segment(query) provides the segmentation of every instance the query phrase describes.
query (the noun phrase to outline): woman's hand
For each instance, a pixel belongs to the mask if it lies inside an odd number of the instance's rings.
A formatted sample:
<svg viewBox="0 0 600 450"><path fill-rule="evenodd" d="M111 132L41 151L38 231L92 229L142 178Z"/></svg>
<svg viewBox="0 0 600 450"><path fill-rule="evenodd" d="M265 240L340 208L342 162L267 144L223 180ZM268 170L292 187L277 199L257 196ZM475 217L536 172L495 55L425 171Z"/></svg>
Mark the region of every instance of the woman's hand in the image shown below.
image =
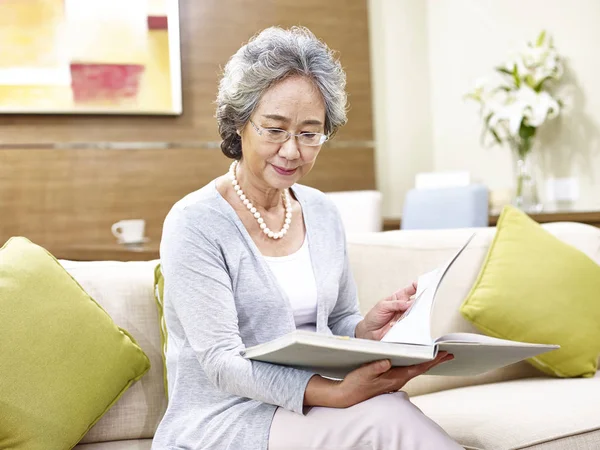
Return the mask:
<svg viewBox="0 0 600 450"><path fill-rule="evenodd" d="M368 312L363 320L356 326L355 336L359 338L375 340L380 340L386 334L403 312L409 308L413 300L409 298L417 292L417 283L413 282L410 286L406 287L395 292L388 297L380 301Z"/></svg>
<svg viewBox="0 0 600 450"><path fill-rule="evenodd" d="M383 360L366 364L347 375L342 382L337 385L336 406L342 408L349 407L381 394L398 391L409 381L413 378L426 372L439 364L453 359L453 355L446 352L439 352L434 360L415 365L409 366L391 368L391 364L389 360Z"/></svg>

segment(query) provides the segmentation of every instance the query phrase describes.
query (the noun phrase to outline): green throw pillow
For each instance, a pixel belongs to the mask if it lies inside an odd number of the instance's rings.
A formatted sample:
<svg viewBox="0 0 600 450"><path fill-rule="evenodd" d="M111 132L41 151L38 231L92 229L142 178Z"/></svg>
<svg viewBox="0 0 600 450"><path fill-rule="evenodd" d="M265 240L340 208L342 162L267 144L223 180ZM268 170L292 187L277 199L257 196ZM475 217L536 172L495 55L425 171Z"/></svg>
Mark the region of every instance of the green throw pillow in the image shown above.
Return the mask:
<svg viewBox="0 0 600 450"><path fill-rule="evenodd" d="M163 376L165 393L168 400L168 387L166 363L167 341L168 337L165 318L164 317L163 295L164 289L164 279L161 270L160 262L155 268L154 273L154 295L157 306L159 319L162 348L163 368Z"/></svg>
<svg viewBox="0 0 600 450"><path fill-rule="evenodd" d="M491 336L505 339L537 343L559 344L561 348L530 359L531 364L547 374L560 377L593 376L597 370L598 356L600 352L600 266L579 250L558 239L521 211L508 205L502 212L497 225L497 231L476 281L460 309L463 316L484 333Z"/></svg>
<svg viewBox="0 0 600 450"><path fill-rule="evenodd" d="M107 313L91 298L50 253L23 237L10 238L0 251L0 448L16 450L67 450L73 448L86 433L135 381L140 379L150 368L149 359L129 334L115 325Z"/></svg>

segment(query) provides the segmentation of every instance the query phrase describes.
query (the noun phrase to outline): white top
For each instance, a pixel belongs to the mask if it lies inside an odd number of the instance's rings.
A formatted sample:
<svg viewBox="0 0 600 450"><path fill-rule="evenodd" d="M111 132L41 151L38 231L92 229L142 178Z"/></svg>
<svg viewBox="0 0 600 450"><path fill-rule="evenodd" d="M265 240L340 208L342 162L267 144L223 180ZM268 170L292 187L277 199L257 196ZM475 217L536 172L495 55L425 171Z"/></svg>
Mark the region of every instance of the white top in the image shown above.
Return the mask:
<svg viewBox="0 0 600 450"><path fill-rule="evenodd" d="M311 259L308 246L306 237L300 249L294 253L283 257L272 257L264 256L271 270L274 274L279 284L287 295L291 304L297 329L312 331L316 331L317 305L317 286L313 271Z"/></svg>

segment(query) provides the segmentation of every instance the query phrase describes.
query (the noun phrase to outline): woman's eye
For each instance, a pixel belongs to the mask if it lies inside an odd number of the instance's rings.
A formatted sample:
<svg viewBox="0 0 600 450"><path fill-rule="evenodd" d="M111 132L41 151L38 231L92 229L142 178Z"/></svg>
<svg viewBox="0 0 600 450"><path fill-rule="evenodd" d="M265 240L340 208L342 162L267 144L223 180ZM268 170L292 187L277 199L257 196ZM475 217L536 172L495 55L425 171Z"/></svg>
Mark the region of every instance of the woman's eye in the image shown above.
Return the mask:
<svg viewBox="0 0 600 450"><path fill-rule="evenodd" d="M275 137L283 135L285 132L284 130L271 128L272 129L267 129L268 134Z"/></svg>

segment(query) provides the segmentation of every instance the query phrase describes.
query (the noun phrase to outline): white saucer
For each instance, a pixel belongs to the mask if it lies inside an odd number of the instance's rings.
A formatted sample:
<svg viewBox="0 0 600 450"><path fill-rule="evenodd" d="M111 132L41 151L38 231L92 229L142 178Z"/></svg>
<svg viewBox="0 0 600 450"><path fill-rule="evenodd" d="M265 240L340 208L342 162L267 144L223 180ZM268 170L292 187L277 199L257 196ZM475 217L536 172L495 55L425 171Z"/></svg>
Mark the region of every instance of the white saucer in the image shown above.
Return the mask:
<svg viewBox="0 0 600 450"><path fill-rule="evenodd" d="M145 237L138 241L124 241L120 239L117 240L118 243L124 245L138 245L149 242L150 240L150 238L149 237Z"/></svg>

